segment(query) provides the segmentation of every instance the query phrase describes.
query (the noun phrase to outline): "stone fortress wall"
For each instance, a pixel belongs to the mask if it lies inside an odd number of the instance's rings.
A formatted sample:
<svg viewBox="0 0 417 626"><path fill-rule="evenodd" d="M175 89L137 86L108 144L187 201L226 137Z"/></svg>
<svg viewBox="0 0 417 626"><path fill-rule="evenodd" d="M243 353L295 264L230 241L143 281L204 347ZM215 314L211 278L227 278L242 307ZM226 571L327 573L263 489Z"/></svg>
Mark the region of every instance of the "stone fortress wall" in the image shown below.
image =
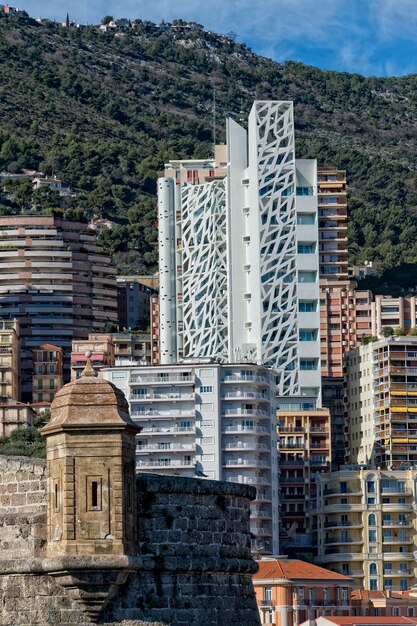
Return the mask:
<svg viewBox="0 0 417 626"><path fill-rule="evenodd" d="M249 504L254 495L252 487L206 480L139 474L137 480L138 552L134 560L126 557L128 576L99 618L99 624L134 626L173 626L260 625L259 616L250 576L257 568L250 555L249 523ZM64 589L49 570L46 555L46 466L44 461L17 457L0 457L0 626L46 626L50 624L62 626L86 625L91 623L71 595L71 589ZM101 569L100 557L90 557L90 567ZM72 571L69 559L67 565L70 574L76 577L77 572Z"/></svg>

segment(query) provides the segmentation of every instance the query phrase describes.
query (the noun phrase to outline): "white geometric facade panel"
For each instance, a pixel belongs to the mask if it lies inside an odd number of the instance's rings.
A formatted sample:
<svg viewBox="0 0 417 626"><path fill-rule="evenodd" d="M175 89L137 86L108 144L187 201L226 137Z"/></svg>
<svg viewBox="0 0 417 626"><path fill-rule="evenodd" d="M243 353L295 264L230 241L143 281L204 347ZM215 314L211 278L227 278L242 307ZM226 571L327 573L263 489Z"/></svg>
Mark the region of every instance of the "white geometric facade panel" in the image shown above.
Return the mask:
<svg viewBox="0 0 417 626"><path fill-rule="evenodd" d="M182 298L179 303L180 312L178 329L184 357L216 357L226 362L228 353L228 306L227 297L226 188L225 179L198 185L184 185L181 190L181 246L180 251L181 267L177 267L177 276L181 285Z"/></svg>
<svg viewBox="0 0 417 626"><path fill-rule="evenodd" d="M297 247L296 232L294 133L292 102L259 102L255 104L258 183L258 197L260 220L260 268L262 315L261 325L262 339L262 362L275 368L279 371L278 395L299 394L298 381L298 361L297 286L296 263Z"/></svg>

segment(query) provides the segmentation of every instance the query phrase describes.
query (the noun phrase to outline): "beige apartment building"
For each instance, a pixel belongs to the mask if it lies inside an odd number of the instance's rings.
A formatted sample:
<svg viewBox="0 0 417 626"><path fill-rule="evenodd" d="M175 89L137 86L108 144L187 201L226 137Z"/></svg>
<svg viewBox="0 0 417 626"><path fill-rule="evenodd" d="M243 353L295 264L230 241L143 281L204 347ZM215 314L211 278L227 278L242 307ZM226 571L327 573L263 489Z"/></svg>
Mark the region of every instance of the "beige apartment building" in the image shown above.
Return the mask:
<svg viewBox="0 0 417 626"><path fill-rule="evenodd" d="M227 173L227 145L215 145L214 159L174 160L170 160L165 166L164 172L160 175L175 179L176 185L180 185L184 183L195 184L201 184L218 177L223 179Z"/></svg>
<svg viewBox="0 0 417 626"><path fill-rule="evenodd" d="M387 469L407 468L417 464L417 337L409 336L389 339L383 339L360 346L346 355L345 364L346 418L346 461L352 463L371 463L376 467Z"/></svg>
<svg viewBox="0 0 417 626"><path fill-rule="evenodd" d="M417 469L392 471L376 469L356 469L352 466L341 471L318 475L317 481L317 498L313 512L317 534L318 558L322 565L354 579L356 588L371 590L406 590L415 586L417 582L417 565L413 556L417 546Z"/></svg>
<svg viewBox="0 0 417 626"><path fill-rule="evenodd" d="M0 320L0 403L19 400L20 396L20 339L19 322L16 319L12 320Z"/></svg>
<svg viewBox="0 0 417 626"><path fill-rule="evenodd" d="M33 350L33 393L32 391L33 402L39 403L52 402L56 393L63 385L63 351L60 347L45 343Z"/></svg>
<svg viewBox="0 0 417 626"><path fill-rule="evenodd" d="M331 423L330 414L328 408L309 411L277 411L277 437L280 495L279 494L281 527L280 538L281 551L289 551L301 548L312 548L312 538L311 501L315 499L316 484L315 479L318 473L330 471L332 455L331 440Z"/></svg>

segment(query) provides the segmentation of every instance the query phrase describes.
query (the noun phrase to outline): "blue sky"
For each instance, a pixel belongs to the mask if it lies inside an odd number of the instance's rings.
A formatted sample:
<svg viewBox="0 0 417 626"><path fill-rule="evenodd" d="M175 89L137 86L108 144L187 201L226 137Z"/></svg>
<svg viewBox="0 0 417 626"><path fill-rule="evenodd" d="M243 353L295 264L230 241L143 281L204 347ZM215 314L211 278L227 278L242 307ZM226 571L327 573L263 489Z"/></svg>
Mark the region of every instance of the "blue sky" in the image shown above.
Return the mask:
<svg viewBox="0 0 417 626"><path fill-rule="evenodd" d="M103 15L110 14L116 17L140 18L158 22L162 20L169 21L176 18L197 21L209 29L224 33L234 30L238 35L238 41L246 43L253 51L278 61L294 60L326 69L355 72L368 76L398 76L417 72L417 0L204 0L121 0L114 2L103 0L14 0L14 4L27 11L33 17L40 16L63 20L68 10L71 18L83 23L98 23Z"/></svg>

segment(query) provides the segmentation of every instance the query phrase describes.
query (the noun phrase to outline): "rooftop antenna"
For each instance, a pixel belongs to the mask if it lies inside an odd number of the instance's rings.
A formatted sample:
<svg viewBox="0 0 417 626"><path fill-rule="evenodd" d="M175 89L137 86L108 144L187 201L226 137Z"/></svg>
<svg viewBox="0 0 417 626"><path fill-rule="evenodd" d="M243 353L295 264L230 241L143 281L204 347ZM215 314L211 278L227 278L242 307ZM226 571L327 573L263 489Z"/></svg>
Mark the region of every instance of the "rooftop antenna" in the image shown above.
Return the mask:
<svg viewBox="0 0 417 626"><path fill-rule="evenodd" d="M239 116L240 114L239 121L240 122L244 122L244 118L243 103L243 98L241 98L240 105L240 111Z"/></svg>
<svg viewBox="0 0 417 626"><path fill-rule="evenodd" d="M213 106L212 113L213 117L212 121L213 125L213 154L215 154L216 140L216 89L214 85L213 86Z"/></svg>

